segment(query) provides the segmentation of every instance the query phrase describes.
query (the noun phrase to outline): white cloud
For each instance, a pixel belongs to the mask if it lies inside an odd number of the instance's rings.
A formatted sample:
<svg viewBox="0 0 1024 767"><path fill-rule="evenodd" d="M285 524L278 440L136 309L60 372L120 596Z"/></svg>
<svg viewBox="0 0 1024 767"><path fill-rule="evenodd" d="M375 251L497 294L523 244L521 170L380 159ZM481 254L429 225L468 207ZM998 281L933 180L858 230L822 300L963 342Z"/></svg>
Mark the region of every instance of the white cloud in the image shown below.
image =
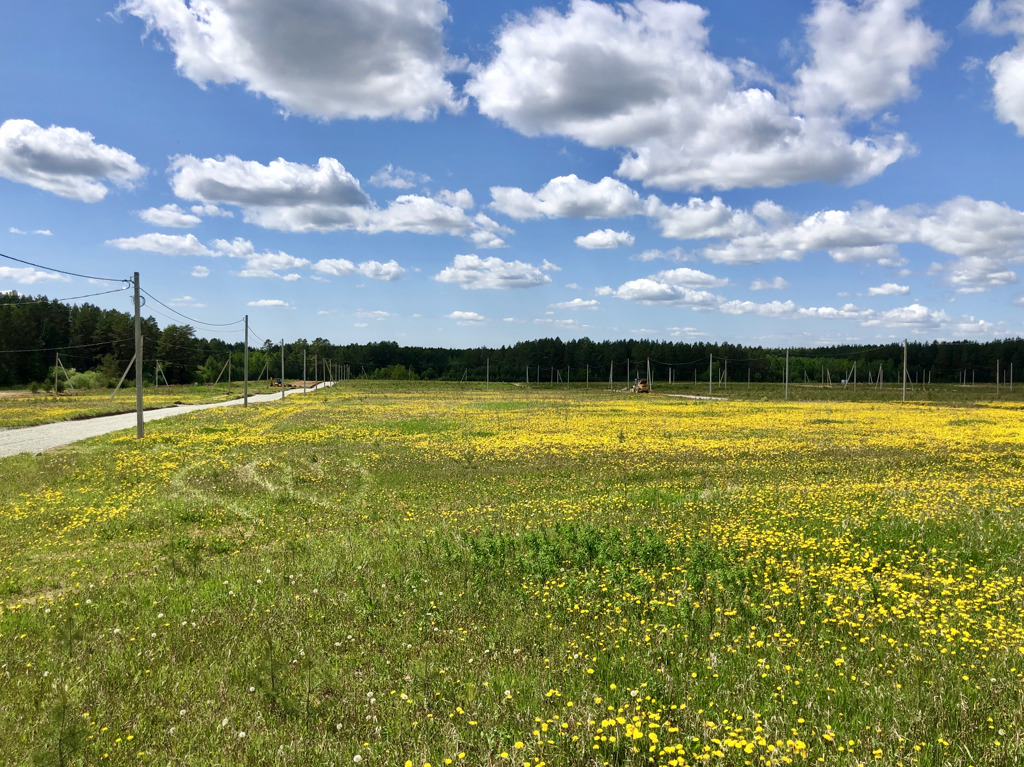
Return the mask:
<svg viewBox="0 0 1024 767"><path fill-rule="evenodd" d="M197 278L204 278L209 276L210 271L207 267L203 266L195 266L191 272L191 276Z"/></svg>
<svg viewBox="0 0 1024 767"><path fill-rule="evenodd" d="M167 204L158 208L149 208L138 212L139 217L144 221L155 226L175 228L188 228L201 223L201 218L193 213L187 213L176 204Z"/></svg>
<svg viewBox="0 0 1024 767"><path fill-rule="evenodd" d="M597 309L600 305L597 300L587 300L576 298L569 301L551 304L549 308L564 310L590 310Z"/></svg>
<svg viewBox="0 0 1024 767"><path fill-rule="evenodd" d="M948 277L949 283L962 293L983 292L993 288L1008 285L1017 284L1018 280L1017 273L1007 268L1004 260L996 257L986 256L969 256L959 260L950 267Z"/></svg>
<svg viewBox="0 0 1024 767"><path fill-rule="evenodd" d="M238 276L243 277L277 277L291 282L301 277L294 273L280 274L287 270L304 268L310 265L309 259L296 257L281 251L277 252L266 251L262 253L257 252L252 242L238 236L231 241L220 239L214 240L211 244L216 254L245 260L245 266Z"/></svg>
<svg viewBox="0 0 1024 767"><path fill-rule="evenodd" d="M356 317L364 319L373 319L378 321L382 321L393 316L392 314L386 311L380 310L366 311L368 310L360 310L355 313Z"/></svg>
<svg viewBox="0 0 1024 767"><path fill-rule="evenodd" d="M177 256L214 256L219 254L212 251L202 244L193 234L183 235L170 235L159 233L150 233L139 236L128 238L120 238L106 241L106 244L120 249L146 252Z"/></svg>
<svg viewBox="0 0 1024 767"><path fill-rule="evenodd" d="M642 202L638 193L620 181L607 177L596 183L581 180L574 174L553 178L535 193L531 194L519 188L494 186L490 189L493 201L490 206L496 210L518 220L543 218L614 218L634 215L642 212Z"/></svg>
<svg viewBox="0 0 1024 767"><path fill-rule="evenodd" d="M96 202L103 199L109 191L108 184L129 189L145 175L146 171L130 153L95 142L92 134L72 128L53 126L45 129L28 119L9 119L0 126L0 177L35 187L63 197L89 202Z"/></svg>
<svg viewBox="0 0 1024 767"><path fill-rule="evenodd" d="M546 259L544 259L542 263L541 269L546 272L558 272L562 271L562 268Z"/></svg>
<svg viewBox="0 0 1024 767"><path fill-rule="evenodd" d="M909 286L900 285L895 283L885 283L876 287L870 287L868 290L868 296L884 296L905 295L910 292Z"/></svg>
<svg viewBox="0 0 1024 767"><path fill-rule="evenodd" d="M695 309L711 309L718 305L721 299L707 291L691 289L650 278L642 278L626 282L615 290L609 287L598 288L596 292L601 296L607 296L649 305L659 304L689 306Z"/></svg>
<svg viewBox="0 0 1024 767"><path fill-rule="evenodd" d="M431 180L429 176L398 167L396 167L389 163L370 177L369 183L379 187L386 187L400 189L409 189Z"/></svg>
<svg viewBox="0 0 1024 767"><path fill-rule="evenodd" d="M235 215L230 211L224 210L215 204L207 203L203 204L192 205L190 209L192 213L198 216L215 217L232 217Z"/></svg>
<svg viewBox="0 0 1024 767"><path fill-rule="evenodd" d="M359 273L367 278L385 281L394 281L400 279L406 270L393 259L385 263L374 260L363 262L359 264L358 269Z"/></svg>
<svg viewBox="0 0 1024 767"><path fill-rule="evenodd" d="M454 311L445 316L449 319L455 320L458 325L466 326L477 325L486 321L485 317L475 312L467 311Z"/></svg>
<svg viewBox="0 0 1024 767"><path fill-rule="evenodd" d="M684 207L678 204L667 206L656 197L651 197L647 206L647 214L655 219L664 237L680 239L730 238L755 232L760 229L759 223L751 214L733 209L716 196L709 201L698 198L691 198Z"/></svg>
<svg viewBox="0 0 1024 767"><path fill-rule="evenodd" d="M261 299L248 302L247 305L253 307L286 308L290 306L287 302L277 299Z"/></svg>
<svg viewBox="0 0 1024 767"><path fill-rule="evenodd" d="M949 316L943 311L933 311L922 305L916 303L911 305L879 313L862 323L866 326L882 326L894 328L901 328L921 331L937 329L950 320Z"/></svg>
<svg viewBox="0 0 1024 767"><path fill-rule="evenodd" d="M693 260L681 247L676 247L666 251L655 249L649 249L644 251L637 255L631 257L631 260L635 260L643 262L648 262L662 259L672 261L689 261Z"/></svg>
<svg viewBox="0 0 1024 767"><path fill-rule="evenodd" d="M551 279L539 269L529 264L518 261L509 262L495 257L481 258L475 254L455 255L452 266L446 268L433 278L440 282L458 284L464 289L495 289L528 288L550 283Z"/></svg>
<svg viewBox="0 0 1024 767"><path fill-rule="evenodd" d="M917 96L913 77L920 68L932 65L943 42L942 37L920 19L909 15L920 0L868 0L852 7L842 0L820 0L807 21L808 39L812 52L812 61L797 71L798 104L807 114L848 115L857 118L867 118L895 102Z"/></svg>
<svg viewBox="0 0 1024 767"><path fill-rule="evenodd" d="M290 232L353 230L371 234L386 232L408 232L420 234L446 234L467 237L481 247L502 247L501 235L512 231L482 214L471 215L465 210L473 205L472 195L466 190L443 190L433 197L402 194L383 208L375 207L356 180L336 158L321 158L315 167L278 159L266 165L232 156L222 159L186 156L174 158L171 167L171 183L176 195L184 199L242 207L244 221L267 228Z"/></svg>
<svg viewBox="0 0 1024 767"><path fill-rule="evenodd" d="M52 236L52 231L44 229L39 229L29 232L12 226L8 229L11 234L22 235L27 235L31 234L43 236Z"/></svg>
<svg viewBox="0 0 1024 767"><path fill-rule="evenodd" d="M772 281L760 280L754 280L750 285L750 289L755 291L764 290L783 290L790 287L790 283L781 277L776 276Z"/></svg>
<svg viewBox="0 0 1024 767"><path fill-rule="evenodd" d="M28 267L14 267L0 266L0 280L11 280L20 284L34 284L44 282L69 282L70 278L57 273L44 271Z"/></svg>
<svg viewBox="0 0 1024 767"><path fill-rule="evenodd" d="M430 119L440 108L458 112L461 107L445 74L458 65L444 51L442 26L449 12L443 0L352 0L345 2L314 0L298 3L258 0L237 3L230 0L126 0L118 7L144 21L148 32L160 32L174 53L178 72L198 85L239 83L252 92L268 96L288 111L320 118L399 117L414 120Z"/></svg>
<svg viewBox="0 0 1024 767"><path fill-rule="evenodd" d="M731 188L739 186L779 186L809 181L858 183L877 175L911 149L904 136L883 134L853 138L845 125L852 115L862 119L895 100L913 95L913 73L933 59L939 39L917 19L909 16L906 0L872 0L847 14L855 27L840 44L833 42L835 2L823 1L807 23L813 62L799 71L804 87L778 91L740 85L754 69L749 61L729 62L715 58L707 49L706 10L690 3L643 0L613 5L585 0L573 0L564 14L545 8L510 18L498 33L495 56L485 65L474 67L465 91L476 99L482 113L528 135L565 135L592 147L627 149L617 174L669 189ZM832 74L845 67L850 81L843 88L832 82ZM895 46L905 37L907 51ZM805 114L800 107L816 109Z"/></svg>
<svg viewBox="0 0 1024 767"><path fill-rule="evenodd" d="M969 24L976 29L998 35L1013 34L1018 41L1015 47L992 58L988 65L988 70L993 79L993 92L996 115L1001 122L1015 125L1019 135L1024 135L1024 6L1017 0L980 0L973 6L968 19Z"/></svg>
<svg viewBox="0 0 1024 767"><path fill-rule="evenodd" d="M602 229L590 233L584 236L577 236L574 241L577 246L587 249L610 249L634 245L635 239L629 232L609 229Z"/></svg>
<svg viewBox="0 0 1024 767"><path fill-rule="evenodd" d="M204 308L207 306L190 296L184 296L171 299L167 302L170 306L188 308Z"/></svg>
<svg viewBox="0 0 1024 767"><path fill-rule="evenodd" d="M720 304L719 309L723 313L736 315L747 314L770 317L792 317L797 313L797 307L793 301L780 302L776 301L765 303L759 303L748 301L734 300Z"/></svg>

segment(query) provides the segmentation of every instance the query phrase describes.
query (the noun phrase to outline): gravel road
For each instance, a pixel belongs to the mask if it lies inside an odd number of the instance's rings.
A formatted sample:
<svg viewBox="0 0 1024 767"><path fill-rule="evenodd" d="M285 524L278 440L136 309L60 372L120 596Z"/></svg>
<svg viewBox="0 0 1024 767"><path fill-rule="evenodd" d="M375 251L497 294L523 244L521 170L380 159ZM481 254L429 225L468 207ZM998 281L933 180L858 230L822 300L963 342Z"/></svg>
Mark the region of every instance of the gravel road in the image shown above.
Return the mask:
<svg viewBox="0 0 1024 767"><path fill-rule="evenodd" d="M137 424L137 414L133 412L74 421L67 421L30 427L11 429L0 429L0 458L27 452L36 453L96 436L128 428L135 429ZM144 421L148 422L195 411L219 407L236 406L243 404L243 398L223 402L194 405L181 405L144 412ZM279 393L249 396L249 403L269 402L282 399ZM285 389L285 397L303 393L302 389Z"/></svg>

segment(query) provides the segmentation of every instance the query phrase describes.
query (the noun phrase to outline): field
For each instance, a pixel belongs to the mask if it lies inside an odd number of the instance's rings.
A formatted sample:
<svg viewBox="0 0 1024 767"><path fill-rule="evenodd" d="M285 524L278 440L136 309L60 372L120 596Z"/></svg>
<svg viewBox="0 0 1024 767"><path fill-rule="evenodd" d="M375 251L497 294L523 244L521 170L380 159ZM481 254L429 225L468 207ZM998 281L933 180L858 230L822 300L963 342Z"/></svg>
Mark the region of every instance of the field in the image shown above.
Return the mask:
<svg viewBox="0 0 1024 767"><path fill-rule="evenodd" d="M142 442L123 432L36 457L0 459L0 752L10 764L526 765L1014 765L1024 760L1024 432L1019 402L954 403L952 395L914 402L707 400L503 386L346 382L321 396L192 414L152 424Z"/></svg>
<svg viewBox="0 0 1024 767"><path fill-rule="evenodd" d="M136 411L136 398L134 382L130 382L128 387L122 387L111 402L112 389L100 389L75 392L65 391L54 397L52 392L9 391L0 393L0 427L15 428ZM167 408L176 404L199 404L237 399L243 396L242 383L209 385L145 387L144 396L144 409ZM265 381L249 381L249 395L280 392L280 388L273 388Z"/></svg>

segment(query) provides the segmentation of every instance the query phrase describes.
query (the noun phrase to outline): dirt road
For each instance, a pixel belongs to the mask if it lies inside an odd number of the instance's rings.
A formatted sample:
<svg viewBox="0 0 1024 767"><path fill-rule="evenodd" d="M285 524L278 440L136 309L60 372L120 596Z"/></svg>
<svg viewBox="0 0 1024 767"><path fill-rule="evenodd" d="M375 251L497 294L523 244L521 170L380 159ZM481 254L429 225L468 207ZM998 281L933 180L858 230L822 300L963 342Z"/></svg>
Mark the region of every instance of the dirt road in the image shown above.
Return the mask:
<svg viewBox="0 0 1024 767"><path fill-rule="evenodd" d="M0 458L27 452L36 453L92 437L124 429L135 428L137 423L137 415L135 412L75 421L68 421L23 428L0 430ZM197 405L181 405L144 412L145 422L171 417L195 411L218 407L237 406L243 404L243 398L230 401ZM249 403L269 402L282 399L279 393L249 396ZM285 397L303 393L302 389L285 389Z"/></svg>

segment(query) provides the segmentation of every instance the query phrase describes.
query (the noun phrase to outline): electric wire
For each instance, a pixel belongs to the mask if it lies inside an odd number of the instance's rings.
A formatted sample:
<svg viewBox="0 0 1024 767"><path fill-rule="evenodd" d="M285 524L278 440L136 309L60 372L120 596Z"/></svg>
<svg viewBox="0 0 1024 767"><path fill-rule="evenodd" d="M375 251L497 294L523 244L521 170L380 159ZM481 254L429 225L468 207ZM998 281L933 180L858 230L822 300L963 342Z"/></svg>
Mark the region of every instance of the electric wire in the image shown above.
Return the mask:
<svg viewBox="0 0 1024 767"><path fill-rule="evenodd" d="M81 274L38 264L4 254L0 252L0 257L36 268L85 279L110 282L119 282L132 283L131 279L99 277Z"/></svg>
<svg viewBox="0 0 1024 767"><path fill-rule="evenodd" d="M177 315L191 322L201 325L206 325L212 327L227 327L243 323L244 319L226 323L213 323L195 319L176 310L160 300L144 289L140 288L140 292L152 299L165 308Z"/></svg>
<svg viewBox="0 0 1024 767"><path fill-rule="evenodd" d="M51 299L32 301L17 301L0 303L0 306L18 306L45 304L56 302L68 301L99 296L123 292L130 289L130 285L122 288L77 296Z"/></svg>

